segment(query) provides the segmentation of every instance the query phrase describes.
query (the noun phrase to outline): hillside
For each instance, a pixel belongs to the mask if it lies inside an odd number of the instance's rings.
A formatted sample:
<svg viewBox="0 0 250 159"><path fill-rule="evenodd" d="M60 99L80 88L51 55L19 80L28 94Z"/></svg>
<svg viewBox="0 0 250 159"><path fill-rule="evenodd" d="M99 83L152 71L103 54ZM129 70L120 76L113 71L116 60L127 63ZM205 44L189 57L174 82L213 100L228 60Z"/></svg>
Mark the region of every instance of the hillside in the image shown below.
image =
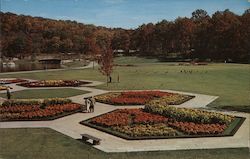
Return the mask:
<svg viewBox="0 0 250 159"><path fill-rule="evenodd" d="M237 15L228 10L215 12L211 17L203 10L197 10L193 12L191 18L178 18L174 21L163 20L155 24L144 24L133 30L127 30L120 28L109 28L79 23L75 21L66 20L56 20L39 17L34 17L22 15L17 15L13 13L0 13L1 25L1 48L2 56L9 57L17 57L21 58L28 55L47 54L75 53L84 55L102 52L109 42L113 50L119 49L127 51L131 49L135 49L140 50L139 55L144 56L153 56L163 59L170 59L174 60L183 59L193 59L198 58L203 60L208 59L219 61L229 60L235 62L249 62L250 56L250 41L250 12L248 8L243 15Z"/></svg>

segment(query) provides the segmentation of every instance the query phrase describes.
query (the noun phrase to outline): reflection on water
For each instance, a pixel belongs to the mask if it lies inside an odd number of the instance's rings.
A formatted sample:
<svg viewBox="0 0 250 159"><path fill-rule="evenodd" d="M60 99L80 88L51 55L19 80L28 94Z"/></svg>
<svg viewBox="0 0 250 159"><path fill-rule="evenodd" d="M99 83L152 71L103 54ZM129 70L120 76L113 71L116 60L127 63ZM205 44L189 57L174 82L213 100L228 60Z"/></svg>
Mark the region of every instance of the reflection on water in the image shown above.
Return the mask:
<svg viewBox="0 0 250 159"><path fill-rule="evenodd" d="M49 64L35 63L31 63L27 62L25 63L20 63L12 65L6 65L0 64L0 72L9 72L24 71L39 70L52 69L56 69L61 68L61 65L59 64Z"/></svg>

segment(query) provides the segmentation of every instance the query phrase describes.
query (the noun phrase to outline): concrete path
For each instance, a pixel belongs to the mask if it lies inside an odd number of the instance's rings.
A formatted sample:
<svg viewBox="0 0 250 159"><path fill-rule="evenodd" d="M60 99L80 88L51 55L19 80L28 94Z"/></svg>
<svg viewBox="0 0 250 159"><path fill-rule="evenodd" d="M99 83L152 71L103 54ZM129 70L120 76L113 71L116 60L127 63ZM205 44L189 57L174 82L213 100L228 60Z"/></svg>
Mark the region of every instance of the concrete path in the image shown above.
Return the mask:
<svg viewBox="0 0 250 159"><path fill-rule="evenodd" d="M182 94L188 95L195 96L195 98L193 98L190 100L186 102L181 104L182 105L178 105L178 107L195 108L203 108L207 106L208 104L212 102L218 98L218 96L214 96L201 94L192 93L179 91L167 90L160 90L163 91Z"/></svg>
<svg viewBox="0 0 250 159"><path fill-rule="evenodd" d="M175 150L196 149L203 149L226 148L249 147L250 137L249 139L250 129L250 114L239 113L235 112L226 112L226 113L238 116L246 117L246 120L234 136L230 137L188 138L190 139L169 139L147 140L143 140L131 141L122 139L114 136L83 125L79 124L80 121L85 120L110 111L120 108L138 108L144 106L115 106L99 103L97 103L95 107L95 113L78 113L58 119L51 121L31 121L9 122L0 122L0 128L25 128L42 127L46 127L51 128L59 132L76 139L80 139L80 134L85 133L90 134L101 139L102 139L101 144L94 147L106 152L120 152L143 151ZM195 108L200 107L204 107L218 97L199 94L195 94L186 92L182 92L169 90L161 90L163 91L180 93L192 95L196 96L189 101L184 103L178 106L185 107L191 107ZM83 104L83 97L92 96L104 93L108 91L87 87L72 87L75 89L85 90L91 92L86 94L70 97L74 102ZM13 86L13 91L17 90L21 90L22 88Z"/></svg>

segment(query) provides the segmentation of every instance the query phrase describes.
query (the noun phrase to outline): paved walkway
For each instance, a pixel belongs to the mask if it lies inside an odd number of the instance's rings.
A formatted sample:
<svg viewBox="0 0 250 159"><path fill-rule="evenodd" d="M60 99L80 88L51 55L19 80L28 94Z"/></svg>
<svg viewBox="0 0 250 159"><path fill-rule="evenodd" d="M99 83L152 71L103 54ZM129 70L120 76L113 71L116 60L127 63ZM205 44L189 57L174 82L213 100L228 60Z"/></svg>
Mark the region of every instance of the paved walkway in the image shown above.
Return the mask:
<svg viewBox="0 0 250 159"><path fill-rule="evenodd" d="M94 147L106 152L120 152L143 151L175 150L194 149L203 149L226 148L249 147L250 137L249 139L250 129L250 114L239 113L235 112L225 112L231 114L238 116L246 117L246 120L234 136L230 137L189 138L185 139L169 139L147 140L143 140L131 141L122 139L114 136L83 125L79 124L80 121L85 120L98 115L120 108L138 108L143 106L118 106L120 107L99 103L97 103L95 107L95 113L78 113L58 119L51 121L37 121L3 122L0 123L0 128L21 128L46 127L51 128L59 132L76 139L80 139L80 134L85 133L90 134L94 136L102 139L101 144ZM204 107L218 97L199 94L195 94L191 93L168 90L166 91L170 92L174 92L186 94L195 95L195 97L189 101L180 105L180 106L185 107ZM88 96L92 96L104 93L109 91L96 89L88 87L73 87L76 89L90 91L91 93L70 97L74 102L83 104L83 98ZM21 90L21 88L13 86L13 91L17 90Z"/></svg>

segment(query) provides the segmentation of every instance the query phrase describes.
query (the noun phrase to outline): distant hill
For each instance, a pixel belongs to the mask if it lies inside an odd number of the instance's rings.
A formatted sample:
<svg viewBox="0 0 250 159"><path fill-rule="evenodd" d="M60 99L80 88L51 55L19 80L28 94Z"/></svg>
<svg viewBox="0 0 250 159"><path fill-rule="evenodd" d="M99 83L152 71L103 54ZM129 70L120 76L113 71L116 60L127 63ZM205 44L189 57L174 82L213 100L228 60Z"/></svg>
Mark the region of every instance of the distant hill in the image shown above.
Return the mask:
<svg viewBox="0 0 250 159"><path fill-rule="evenodd" d="M127 53L131 50L139 50L138 54L142 56L151 56L169 60L193 59L218 61L249 62L250 56L250 9L246 10L243 15L237 15L228 10L215 12L212 16L209 16L206 11L199 9L192 13L192 18L178 18L174 21L163 20L155 24L152 23L144 24L133 30L128 30L120 28L109 28L98 26L79 23L75 21L65 20L56 20L39 17L34 17L0 12L1 26L1 50L2 56L11 57L21 57L39 54L59 54L70 53L88 55L102 53L110 43L113 50L123 50L122 52Z"/></svg>

